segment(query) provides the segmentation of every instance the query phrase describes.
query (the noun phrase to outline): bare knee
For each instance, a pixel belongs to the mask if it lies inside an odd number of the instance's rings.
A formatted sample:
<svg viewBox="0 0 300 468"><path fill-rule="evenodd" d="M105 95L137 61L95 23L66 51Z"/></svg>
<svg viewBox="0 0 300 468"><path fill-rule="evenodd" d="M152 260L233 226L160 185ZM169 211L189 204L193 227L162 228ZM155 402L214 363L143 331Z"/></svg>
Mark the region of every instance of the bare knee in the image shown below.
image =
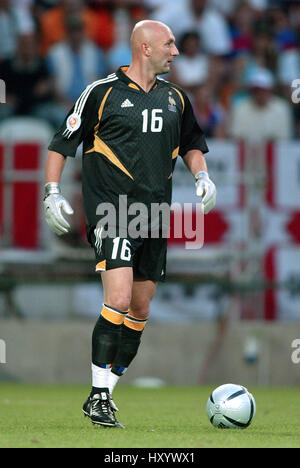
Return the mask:
<svg viewBox="0 0 300 468"><path fill-rule="evenodd" d="M131 296L129 295L131 294L121 293L123 294L118 293L118 294L115 293L110 295L105 298L105 303L106 305L114 308L121 311L126 311L129 309Z"/></svg>
<svg viewBox="0 0 300 468"><path fill-rule="evenodd" d="M130 304L130 314L131 314L136 318L140 320L145 320L148 318L150 311L150 301L146 300L145 301L141 300L142 301L135 302Z"/></svg>
<svg viewBox="0 0 300 468"><path fill-rule="evenodd" d="M103 286L104 294L104 303L109 306L121 311L127 311L129 308L131 299L132 291L132 273L131 268L118 268L102 272L101 277Z"/></svg>

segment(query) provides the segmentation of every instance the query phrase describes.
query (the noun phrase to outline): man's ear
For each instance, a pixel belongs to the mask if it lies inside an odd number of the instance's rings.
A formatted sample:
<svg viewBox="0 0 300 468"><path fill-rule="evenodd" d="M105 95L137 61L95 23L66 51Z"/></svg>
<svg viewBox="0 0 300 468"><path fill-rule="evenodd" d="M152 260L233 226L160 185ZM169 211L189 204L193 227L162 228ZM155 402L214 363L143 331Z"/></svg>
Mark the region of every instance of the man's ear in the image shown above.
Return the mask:
<svg viewBox="0 0 300 468"><path fill-rule="evenodd" d="M146 57L150 57L151 55L151 48L149 44L145 42L141 45L143 53Z"/></svg>

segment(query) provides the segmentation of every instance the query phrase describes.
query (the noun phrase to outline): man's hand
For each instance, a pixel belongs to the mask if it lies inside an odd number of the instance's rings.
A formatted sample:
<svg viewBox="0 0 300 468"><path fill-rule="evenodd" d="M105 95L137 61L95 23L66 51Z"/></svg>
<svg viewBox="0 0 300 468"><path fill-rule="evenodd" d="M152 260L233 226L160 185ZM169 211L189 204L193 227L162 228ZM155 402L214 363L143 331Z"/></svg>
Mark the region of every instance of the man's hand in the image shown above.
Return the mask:
<svg viewBox="0 0 300 468"><path fill-rule="evenodd" d="M196 187L196 195L202 198L202 202L204 214L206 214L215 206L216 202L216 193L217 193L215 185L210 179L206 171L200 171L195 175L196 181L195 185Z"/></svg>
<svg viewBox="0 0 300 468"><path fill-rule="evenodd" d="M62 235L70 231L70 225L65 219L62 214L62 209L67 215L72 215L74 212L68 201L61 195L59 184L54 182L52 183L46 184L45 188L44 209L45 214L45 218L48 224L52 231L59 235Z"/></svg>

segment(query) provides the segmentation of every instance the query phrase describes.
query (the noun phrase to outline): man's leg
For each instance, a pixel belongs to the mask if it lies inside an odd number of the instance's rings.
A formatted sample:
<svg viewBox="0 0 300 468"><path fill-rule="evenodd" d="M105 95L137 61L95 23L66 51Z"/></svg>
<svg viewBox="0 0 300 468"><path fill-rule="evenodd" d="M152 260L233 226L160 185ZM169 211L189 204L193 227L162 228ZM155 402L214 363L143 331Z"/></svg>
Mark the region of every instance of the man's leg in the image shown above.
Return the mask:
<svg viewBox="0 0 300 468"><path fill-rule="evenodd" d="M121 336L117 354L116 354L110 375L109 386L110 394L112 392L119 379L125 372L137 353L141 341L141 337L149 315L150 309L150 303L156 291L157 283L149 280L133 280L132 294L129 313L127 314L121 327Z"/></svg>
<svg viewBox="0 0 300 468"><path fill-rule="evenodd" d="M94 328L92 343L92 358L93 378L93 392L99 393L99 388L108 388L108 381L110 372L110 368L115 359L118 350L120 337L121 328L129 307L131 298L133 281L132 268L118 268L103 272L101 274L104 292L104 302L101 314Z"/></svg>
<svg viewBox="0 0 300 468"><path fill-rule="evenodd" d="M115 419L113 414L109 406L109 376L111 372L111 367L117 354L119 347L121 335L121 328L128 310L130 304L133 280L132 268L128 267L123 267L101 272L104 291L104 302L101 314L94 328L92 340L92 390L88 399L83 408L84 413L90 416L93 422L97 424L108 425L114 425Z"/></svg>

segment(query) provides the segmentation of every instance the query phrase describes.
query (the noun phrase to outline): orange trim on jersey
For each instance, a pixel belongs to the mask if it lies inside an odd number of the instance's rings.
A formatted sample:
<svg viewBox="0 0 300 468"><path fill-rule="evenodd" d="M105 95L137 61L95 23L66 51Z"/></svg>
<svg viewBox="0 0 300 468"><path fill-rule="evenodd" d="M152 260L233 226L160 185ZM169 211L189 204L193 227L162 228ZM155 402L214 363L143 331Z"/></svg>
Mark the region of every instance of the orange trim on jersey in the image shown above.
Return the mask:
<svg viewBox="0 0 300 468"><path fill-rule="evenodd" d="M135 179L132 176L118 158L103 140L100 139L98 135L95 135L94 147L86 152L85 154L87 154L95 151L100 153L107 157L111 162L121 170L129 177L133 180Z"/></svg>
<svg viewBox="0 0 300 468"><path fill-rule="evenodd" d="M129 83L128 86L136 90L140 91L140 89L137 85L133 83Z"/></svg>
<svg viewBox="0 0 300 468"><path fill-rule="evenodd" d="M100 262L96 265L95 269L96 273L98 271L105 271L106 269L106 260L104 260Z"/></svg>
<svg viewBox="0 0 300 468"><path fill-rule="evenodd" d="M181 92L177 89L173 87L171 88L174 89L176 91L180 98L182 103L182 113L183 113L185 108L185 104L184 99Z"/></svg>
<svg viewBox="0 0 300 468"><path fill-rule="evenodd" d="M171 179L172 175L172 171L168 177L168 180Z"/></svg>
<svg viewBox="0 0 300 468"><path fill-rule="evenodd" d="M174 159L178 156L179 152L179 146L173 150L172 155L172 159Z"/></svg>
<svg viewBox="0 0 300 468"><path fill-rule="evenodd" d="M100 121L102 117L104 106L109 95L112 89L112 87L110 87L107 91L105 95L102 100L101 104L99 108L98 117L99 121L97 125L98 125L99 128Z"/></svg>
<svg viewBox="0 0 300 468"><path fill-rule="evenodd" d="M94 128L94 145L95 147L95 141L98 130L100 125L100 121L102 117L103 112L106 101L112 89L112 87L110 87L107 91L102 100L99 108L98 115L98 122ZM87 153L95 151L94 147L93 148L86 152Z"/></svg>

